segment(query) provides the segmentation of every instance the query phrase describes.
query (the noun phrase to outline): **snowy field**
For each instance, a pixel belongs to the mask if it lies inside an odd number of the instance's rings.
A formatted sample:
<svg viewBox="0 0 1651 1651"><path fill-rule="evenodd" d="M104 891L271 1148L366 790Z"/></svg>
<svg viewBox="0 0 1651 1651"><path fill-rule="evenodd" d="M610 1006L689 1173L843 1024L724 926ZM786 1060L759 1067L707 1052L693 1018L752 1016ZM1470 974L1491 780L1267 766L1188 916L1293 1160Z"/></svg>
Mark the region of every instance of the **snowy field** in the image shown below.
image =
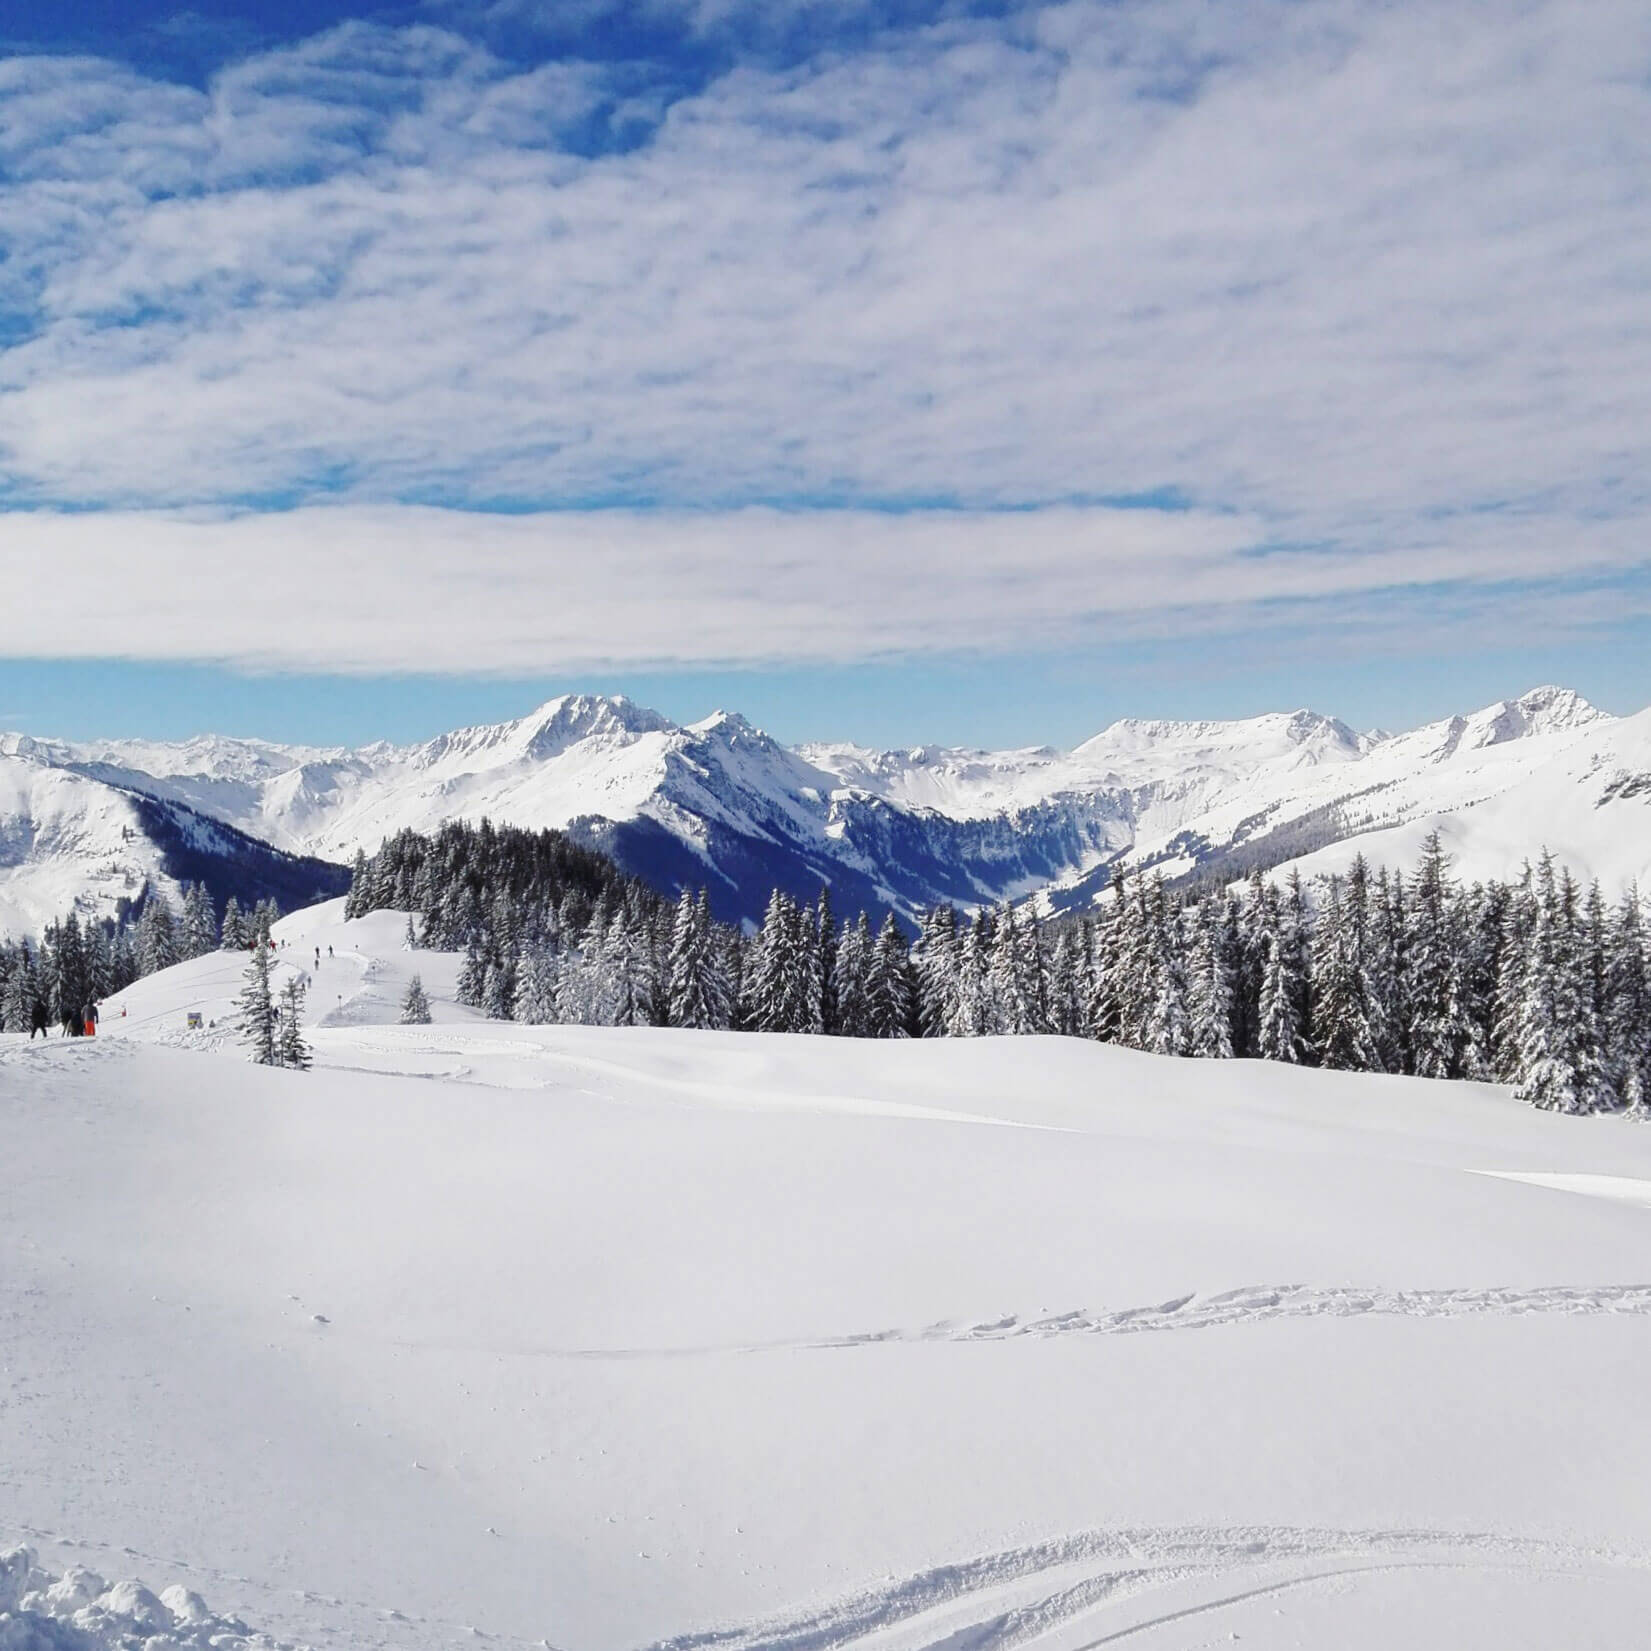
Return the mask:
<svg viewBox="0 0 1651 1651"><path fill-rule="evenodd" d="M105 1006L104 1035L88 1043L0 1038L0 1547L26 1543L36 1558L0 1561L0 1602L47 1647L237 1643L257 1629L283 1645L822 1651L1246 1647L1539 1647L1643 1644L1651 1614L1651 1129L1626 1120L1540 1116L1488 1088L1161 1059L1059 1039L889 1044L667 1031L487 1024L450 1002L458 959L405 953L393 913L344 925L337 903L283 921L282 966L311 972L315 1072L257 1070L221 1039L241 960L209 956L140 983ZM436 1000L432 1027L388 1025L415 967Z"/></svg>

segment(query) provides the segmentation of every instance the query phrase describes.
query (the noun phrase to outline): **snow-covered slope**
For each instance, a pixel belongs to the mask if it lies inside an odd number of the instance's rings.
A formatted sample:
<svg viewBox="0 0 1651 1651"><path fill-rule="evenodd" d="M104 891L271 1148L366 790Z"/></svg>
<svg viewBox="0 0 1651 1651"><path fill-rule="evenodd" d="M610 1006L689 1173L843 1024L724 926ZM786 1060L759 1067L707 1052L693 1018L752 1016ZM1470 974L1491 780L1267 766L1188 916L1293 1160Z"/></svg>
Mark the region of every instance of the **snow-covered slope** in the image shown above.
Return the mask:
<svg viewBox="0 0 1651 1651"><path fill-rule="evenodd" d="M463 730L417 746L325 750L206 738L180 744L27 742L32 761L179 802L287 849L342 860L405 827L426 831L453 817L566 828L662 888L708 884L720 915L755 918L774 883L807 897L827 881L841 906L912 910L943 898L964 905L1036 895L1057 909L1093 900L1118 861L1181 873L1240 874L1255 862L1272 867L1340 844L1378 858L1408 860L1425 831L1439 824L1470 874L1509 874L1546 840L1581 871L1617 883L1651 870L1651 714L1620 720L1552 687L1402 735L1362 734L1307 710L1227 722L1120 721L1069 753L1043 748L998 753L926 747L899 753L828 744L789 749L726 712L682 728L624 699L565 696L514 722Z"/></svg>
<svg viewBox="0 0 1651 1651"><path fill-rule="evenodd" d="M189 1009L220 1019L239 961L204 957L141 982L106 1007L103 1036L48 1045L1 1037L0 1544L28 1542L44 1572L139 1578L168 1607L157 1646L254 1626L289 1644L424 1651L457 1643L682 1651L1075 1651L1088 1645L1523 1649L1640 1643L1651 1602L1651 1445L1637 1373L1651 1360L1651 1131L1627 1119L1540 1115L1487 1087L1168 1059L1052 1038L885 1044L750 1035L485 1024L441 999L453 960L402 952L394 913L345 925L335 902L280 924L281 968L310 968L317 1070L290 1074L182 1046ZM413 968L436 990L437 1025L380 1025ZM186 1640L181 1586L222 1614ZM137 1589L124 1589L109 1621L136 1634Z"/></svg>
<svg viewBox="0 0 1651 1651"><path fill-rule="evenodd" d="M44 925L76 907L83 915L112 916L148 886L175 898L183 881L205 881L220 904L232 892L244 902L272 895L286 908L338 891L340 869L276 849L216 817L165 797L154 785L129 786L64 763L61 752L14 735L0 741L0 935L38 934Z"/></svg>

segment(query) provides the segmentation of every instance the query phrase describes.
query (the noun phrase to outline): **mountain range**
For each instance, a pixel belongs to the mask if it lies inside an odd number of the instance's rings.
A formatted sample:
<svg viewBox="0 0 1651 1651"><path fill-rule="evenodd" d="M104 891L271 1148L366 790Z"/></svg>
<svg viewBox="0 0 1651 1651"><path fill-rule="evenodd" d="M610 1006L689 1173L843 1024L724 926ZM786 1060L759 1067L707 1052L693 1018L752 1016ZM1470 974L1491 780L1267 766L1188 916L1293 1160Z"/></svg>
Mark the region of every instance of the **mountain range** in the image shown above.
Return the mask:
<svg viewBox="0 0 1651 1651"><path fill-rule="evenodd" d="M564 828L662 889L704 885L719 916L755 920L774 884L809 898L826 882L839 909L911 912L942 899L963 906L1032 898L1046 911L1077 910L1100 896L1118 866L1159 868L1168 879L1242 876L1253 866L1333 870L1361 850L1373 862L1408 865L1426 832L1439 829L1463 876L1509 875L1545 844L1581 874L1616 885L1651 872L1651 711L1615 718L1568 689L1547 687L1405 733L1357 732L1334 718L1303 710L1232 721L1118 721L1073 750L870 749L850 744L782 745L736 714L721 712L685 727L624 698L565 695L514 721L459 730L419 744L326 749L206 735L180 742L0 737L0 930L32 930L73 901L106 912L146 884L171 890L182 877L201 878L219 895L275 891L285 906L335 891L339 864L403 827L426 831L453 817Z"/></svg>

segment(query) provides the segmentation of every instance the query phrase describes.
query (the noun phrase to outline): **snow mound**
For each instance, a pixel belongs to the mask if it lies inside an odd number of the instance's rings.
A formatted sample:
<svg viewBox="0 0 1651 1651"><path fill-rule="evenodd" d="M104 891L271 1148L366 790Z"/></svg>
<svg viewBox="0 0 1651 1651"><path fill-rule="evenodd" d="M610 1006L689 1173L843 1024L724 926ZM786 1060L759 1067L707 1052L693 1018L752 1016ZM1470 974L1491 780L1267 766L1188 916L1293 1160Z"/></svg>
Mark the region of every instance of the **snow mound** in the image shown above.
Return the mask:
<svg viewBox="0 0 1651 1651"><path fill-rule="evenodd" d="M98 1651L141 1647L143 1651L171 1651L175 1648L210 1647L215 1651L282 1651L282 1642L252 1631L238 1618L213 1614L199 1594L176 1584L157 1595L134 1578L110 1584L86 1567L72 1566L59 1576L39 1567L37 1551L24 1546L0 1550L0 1651Z"/></svg>

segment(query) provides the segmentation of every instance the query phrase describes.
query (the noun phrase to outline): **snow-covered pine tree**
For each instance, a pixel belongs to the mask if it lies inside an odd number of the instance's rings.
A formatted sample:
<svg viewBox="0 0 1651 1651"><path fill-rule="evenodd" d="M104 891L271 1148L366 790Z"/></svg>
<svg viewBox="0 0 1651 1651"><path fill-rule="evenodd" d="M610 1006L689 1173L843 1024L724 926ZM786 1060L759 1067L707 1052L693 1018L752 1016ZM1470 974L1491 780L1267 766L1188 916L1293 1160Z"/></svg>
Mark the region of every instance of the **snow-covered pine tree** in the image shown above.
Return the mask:
<svg viewBox="0 0 1651 1651"><path fill-rule="evenodd" d="M1169 898L1161 876L1156 874L1145 894L1145 940L1147 1011L1139 1045L1154 1054L1185 1055L1191 1052L1191 1030L1187 1002L1184 951L1179 912Z"/></svg>
<svg viewBox="0 0 1651 1651"><path fill-rule="evenodd" d="M838 1036L861 1038L872 1036L868 989L873 941L867 915L862 909L853 925L845 924L837 944L835 972L835 993Z"/></svg>
<svg viewBox="0 0 1651 1651"><path fill-rule="evenodd" d="M836 1032L838 1013L836 1001L836 962L839 939L839 933L827 886L822 884L816 905L813 924L818 957L821 1029L827 1036Z"/></svg>
<svg viewBox="0 0 1651 1651"><path fill-rule="evenodd" d="M1057 1035L1073 1037L1082 1035L1084 1023L1084 987L1087 971L1083 948L1086 930L1073 924L1061 929L1048 953L1047 1029Z"/></svg>
<svg viewBox="0 0 1651 1651"><path fill-rule="evenodd" d="M1611 933L1607 985L1606 1036L1612 1088L1620 1105L1641 1114L1651 1108L1651 968L1648 964L1646 938L1637 888L1630 886L1620 902Z"/></svg>
<svg viewBox="0 0 1651 1651"><path fill-rule="evenodd" d="M546 942L536 941L525 944L516 976L512 1016L515 1021L532 1025L554 1024L562 1018L557 999L559 971L557 958Z"/></svg>
<svg viewBox="0 0 1651 1651"><path fill-rule="evenodd" d="M1575 890L1568 872L1556 879L1553 857L1544 851L1535 876L1534 921L1526 944L1517 1032L1518 1050L1515 1096L1537 1107L1572 1114L1594 1110L1598 1078L1591 1060L1590 1036L1583 1024L1584 1001L1578 977Z"/></svg>
<svg viewBox="0 0 1651 1651"><path fill-rule="evenodd" d="M867 1036L884 1039L903 1039L907 1037L913 1016L908 943L893 915L888 914L879 932L872 953L866 979L866 1014Z"/></svg>
<svg viewBox="0 0 1651 1651"><path fill-rule="evenodd" d="M1299 1064L1306 1050L1296 1007L1300 997L1300 982L1297 976L1299 955L1288 934L1282 932L1286 919L1275 889L1269 884L1263 892L1261 928L1263 955L1261 998L1258 1008L1258 1052L1263 1059Z"/></svg>
<svg viewBox="0 0 1651 1651"><path fill-rule="evenodd" d="M1526 970L1536 918L1535 876L1528 862L1524 865L1520 880L1509 889L1495 985L1493 1045L1495 1050L1494 1079L1500 1083L1517 1084L1521 1067L1521 1027Z"/></svg>
<svg viewBox="0 0 1651 1651"><path fill-rule="evenodd" d="M1114 976L1119 1008L1120 1042L1137 1049L1147 1049L1152 1015L1157 1002L1150 881L1143 874L1135 878L1132 892L1122 901L1116 937L1117 947Z"/></svg>
<svg viewBox="0 0 1651 1651"><path fill-rule="evenodd" d="M0 1004L0 1023L7 1032L21 1033L29 1031L33 1005L40 990L27 946L24 942L18 947Z"/></svg>
<svg viewBox="0 0 1651 1651"><path fill-rule="evenodd" d="M704 909L691 890L684 888L678 900L668 959L668 999L670 1025L701 1029L713 1027L717 1022L709 988L708 925L702 914Z"/></svg>
<svg viewBox="0 0 1651 1651"><path fill-rule="evenodd" d="M994 1031L1010 1035L1025 1035L1037 1028L1037 1009L1023 963L1022 928L1012 904L1003 903L996 916L988 966L988 986L993 1006Z"/></svg>
<svg viewBox="0 0 1651 1651"><path fill-rule="evenodd" d="M1121 926L1123 919L1123 883L1120 876L1113 883L1114 898L1106 904L1090 925L1089 966L1086 990L1084 1034L1101 1042L1118 1043L1122 1036L1122 1006L1119 993L1121 942Z"/></svg>
<svg viewBox="0 0 1651 1651"><path fill-rule="evenodd" d="M249 941L246 923L239 901L232 893L226 901L220 937L220 948L227 951L241 951L247 948Z"/></svg>
<svg viewBox="0 0 1651 1651"><path fill-rule="evenodd" d="M772 890L745 980L747 1024L759 1032L784 1032L797 1029L791 1024L792 978L799 964L794 951L799 932L794 901L778 888Z"/></svg>
<svg viewBox="0 0 1651 1651"><path fill-rule="evenodd" d="M1582 907L1577 932L1579 974L1578 993L1582 1008L1584 1026L1590 1035L1592 1063L1596 1073L1596 1092L1593 1103L1595 1110L1614 1110L1622 1104L1615 1082L1615 1064L1609 1053L1611 924L1600 884L1594 878Z"/></svg>
<svg viewBox="0 0 1651 1651"><path fill-rule="evenodd" d="M960 940L956 910L949 905L938 905L921 916L915 958L919 1018L922 1037L936 1037L946 1035L948 1018L956 993L956 976ZM866 955L869 961L871 939L867 934Z"/></svg>
<svg viewBox="0 0 1651 1651"><path fill-rule="evenodd" d="M460 967L456 984L456 997L458 1002L468 1007L477 1008L482 1007L487 971L479 940L473 934L467 943L465 961Z"/></svg>
<svg viewBox="0 0 1651 1651"><path fill-rule="evenodd" d="M490 962L487 967L482 994L482 1010L489 1020L509 1021L513 1015L515 988L515 963L513 957L506 955Z"/></svg>
<svg viewBox="0 0 1651 1651"><path fill-rule="evenodd" d="M984 1035L992 1028L987 976L990 929L982 912L961 928L943 1024L945 1036L968 1037Z"/></svg>
<svg viewBox="0 0 1651 1651"><path fill-rule="evenodd" d="M248 1049L252 1060L257 1064L272 1065L277 1064L277 1014L271 988L271 960L267 947L259 946L253 949L244 975L242 988L236 1003L241 1039Z"/></svg>
<svg viewBox="0 0 1651 1651"><path fill-rule="evenodd" d="M311 1052L302 1032L302 1014L306 991L303 979L295 974L285 982L280 994L276 1043L276 1063L296 1070L308 1070L311 1065Z"/></svg>
<svg viewBox="0 0 1651 1651"><path fill-rule="evenodd" d="M1456 1021L1458 996L1454 973L1457 962L1450 912L1452 895L1446 859L1437 830L1424 840L1421 857L1411 880L1405 950L1408 967L1408 1006L1411 1068L1418 1076L1439 1079L1457 1075L1460 1029Z"/></svg>
<svg viewBox="0 0 1651 1651"><path fill-rule="evenodd" d="M1328 881L1322 918L1318 927L1314 955L1314 1025L1320 1061L1325 1068L1346 1071L1371 1071L1379 1068L1372 1028L1369 985L1362 963L1355 917L1345 897L1340 877L1332 876Z"/></svg>
<svg viewBox="0 0 1651 1651"><path fill-rule="evenodd" d="M399 1024L407 1025L431 1024L430 1005L419 974L413 974L400 1004ZM518 1014L517 1019L523 1018Z"/></svg>
<svg viewBox="0 0 1651 1651"><path fill-rule="evenodd" d="M1189 1052L1203 1058L1227 1059L1233 1057L1233 958L1229 943L1227 903L1212 893L1197 907L1188 991Z"/></svg>
<svg viewBox="0 0 1651 1651"><path fill-rule="evenodd" d="M182 904L180 950L183 955L191 958L205 955L218 948L219 938L212 900L203 883L186 885Z"/></svg>
<svg viewBox="0 0 1651 1651"><path fill-rule="evenodd" d="M368 863L364 849L358 848L353 859L351 884L346 896L345 915L347 919L359 918L374 908L369 902L368 875Z"/></svg>
<svg viewBox="0 0 1651 1651"><path fill-rule="evenodd" d="M151 890L145 900L138 926L138 951L139 967L144 975L153 974L180 961L173 910L165 897L157 890Z"/></svg>

